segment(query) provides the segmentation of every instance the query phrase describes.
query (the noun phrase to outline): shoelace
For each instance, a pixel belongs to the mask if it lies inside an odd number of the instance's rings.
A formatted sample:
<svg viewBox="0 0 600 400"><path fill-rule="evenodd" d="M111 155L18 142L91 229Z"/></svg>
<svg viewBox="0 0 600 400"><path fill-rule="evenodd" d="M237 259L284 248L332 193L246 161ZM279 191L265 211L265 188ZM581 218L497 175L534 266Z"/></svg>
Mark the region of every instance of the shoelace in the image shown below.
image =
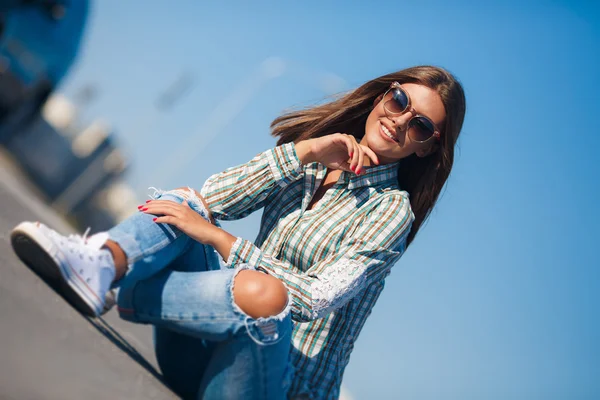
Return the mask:
<svg viewBox="0 0 600 400"><path fill-rule="evenodd" d="M71 234L67 237L67 241L86 246L87 245L88 235L90 231L90 227L88 227L85 231L83 235L75 234Z"/></svg>
<svg viewBox="0 0 600 400"><path fill-rule="evenodd" d="M77 254L82 261L87 254L90 261L94 261L94 257L89 253L98 249L93 249L88 246L88 237L90 230L89 226L85 231L83 235L75 234L70 234L66 237L60 234L49 228L48 229L49 234L55 239L57 239L61 246L65 246L71 254ZM97 256L102 260L102 255Z"/></svg>

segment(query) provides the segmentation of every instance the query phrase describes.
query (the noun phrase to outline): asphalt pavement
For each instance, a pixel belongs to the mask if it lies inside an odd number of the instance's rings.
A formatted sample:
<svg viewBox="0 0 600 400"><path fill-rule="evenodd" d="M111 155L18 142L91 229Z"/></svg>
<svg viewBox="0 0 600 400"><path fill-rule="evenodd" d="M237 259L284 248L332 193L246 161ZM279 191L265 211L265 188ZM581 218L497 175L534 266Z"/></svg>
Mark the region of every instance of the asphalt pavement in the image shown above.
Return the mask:
<svg viewBox="0 0 600 400"><path fill-rule="evenodd" d="M162 383L153 354L150 327L131 324L120 319L114 309L102 318L91 319L81 315L51 289L16 257L10 245L10 230L22 220L42 221L62 233L72 232L72 228L48 206L26 179L4 156L0 153L0 399L30 400L131 399L172 399L177 397Z"/></svg>

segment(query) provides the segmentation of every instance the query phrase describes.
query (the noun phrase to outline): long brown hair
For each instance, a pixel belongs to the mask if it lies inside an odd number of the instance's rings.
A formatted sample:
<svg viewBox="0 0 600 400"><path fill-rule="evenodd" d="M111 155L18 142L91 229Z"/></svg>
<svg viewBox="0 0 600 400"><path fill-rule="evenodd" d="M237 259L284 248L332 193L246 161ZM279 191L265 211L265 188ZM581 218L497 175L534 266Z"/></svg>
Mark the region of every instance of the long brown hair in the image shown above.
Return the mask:
<svg viewBox="0 0 600 400"><path fill-rule="evenodd" d="M337 99L325 104L287 113L276 118L271 124L271 134L278 138L277 145L323 136L339 132L353 135L359 142L364 135L367 117L373 108L376 101L390 86L392 82L421 84L438 92L444 105L446 114L445 123L441 130L440 144L434 152L426 157L420 158L414 154L402 160L399 167L398 182L401 189L409 192L411 205L415 218L408 239L409 245L418 231L431 212L450 173L454 162L454 150L464 119L466 104L463 88L454 76L442 68L431 66L416 66L376 78Z"/></svg>

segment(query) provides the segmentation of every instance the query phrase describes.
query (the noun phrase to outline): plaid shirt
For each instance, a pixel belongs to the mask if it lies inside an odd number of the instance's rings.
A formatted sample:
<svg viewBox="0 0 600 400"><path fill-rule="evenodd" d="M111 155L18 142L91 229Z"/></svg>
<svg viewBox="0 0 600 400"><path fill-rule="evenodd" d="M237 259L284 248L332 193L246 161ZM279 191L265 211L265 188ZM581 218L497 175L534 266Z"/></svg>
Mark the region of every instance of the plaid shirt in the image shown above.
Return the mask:
<svg viewBox="0 0 600 400"><path fill-rule="evenodd" d="M399 189L397 181L398 163L366 168L366 174L358 176L344 171L335 185L329 189L312 210L306 209L325 176L327 168L319 163L301 164L291 142L259 154L249 162L209 177L201 191L215 219L230 220L242 218L264 206L261 228L255 243L238 237L226 262L230 268L246 263L278 278L285 284L290 294L292 318L294 322L291 359L296 370L289 396L293 397L302 394L318 399L338 398L343 373L356 339L384 286L384 279L405 250L407 237L414 218L406 192Z"/></svg>

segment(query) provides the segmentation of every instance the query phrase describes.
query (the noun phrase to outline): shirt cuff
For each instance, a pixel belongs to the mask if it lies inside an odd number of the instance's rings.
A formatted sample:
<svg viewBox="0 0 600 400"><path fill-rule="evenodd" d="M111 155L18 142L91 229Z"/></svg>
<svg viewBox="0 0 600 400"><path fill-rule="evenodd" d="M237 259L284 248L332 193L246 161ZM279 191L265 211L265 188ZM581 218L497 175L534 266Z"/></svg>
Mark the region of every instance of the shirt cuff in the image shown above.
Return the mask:
<svg viewBox="0 0 600 400"><path fill-rule="evenodd" d="M300 175L303 170L302 165L296 153L294 143L286 143L285 145L278 146L273 149L266 151L266 155L270 169L276 182L285 184L289 180L294 180Z"/></svg>
<svg viewBox="0 0 600 400"><path fill-rule="evenodd" d="M256 268L261 260L262 256L262 251L251 242L240 237L238 237L231 248L229 256L226 262L226 266L230 268L234 268L241 264L249 264L252 268Z"/></svg>

